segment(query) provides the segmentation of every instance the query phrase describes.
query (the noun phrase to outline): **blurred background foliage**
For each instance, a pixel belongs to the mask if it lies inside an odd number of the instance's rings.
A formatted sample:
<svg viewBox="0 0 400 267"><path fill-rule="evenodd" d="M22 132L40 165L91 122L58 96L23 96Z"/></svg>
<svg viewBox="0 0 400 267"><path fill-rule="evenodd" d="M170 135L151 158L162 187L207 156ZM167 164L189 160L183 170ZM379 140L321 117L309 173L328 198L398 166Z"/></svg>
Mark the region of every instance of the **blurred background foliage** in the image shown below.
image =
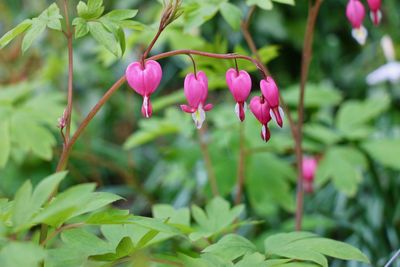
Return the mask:
<svg viewBox="0 0 400 267"><path fill-rule="evenodd" d="M275 232L292 230L296 176L293 143L287 121L283 129L272 126L272 139L266 144L259 138L259 123L248 113L245 122L240 125L234 113L234 102L225 84L225 72L234 62L195 57L198 67L209 76L211 93L209 97L215 108L207 114L207 124L204 130L197 131L188 115L180 111L178 104L185 102L182 88L184 75L193 69L185 56L179 56L159 61L163 68L163 81L153 98L154 114L148 121L140 117L140 98L125 85L110 100L92 122L74 148L69 165L69 175L62 187L84 182L96 182L101 190L116 193L128 200L120 204L137 214L150 215L152 203L168 203L177 208L189 206L193 203L203 204L212 196L206 175L215 174L221 195L230 200L235 198L240 153L244 154L245 182L243 201L246 205L246 216L264 223L243 227L242 232L256 242ZM400 83L384 83L371 87L366 84L366 75L386 62L380 44L381 36L390 34L400 57L400 3L395 0L383 0L383 23L375 28L367 18L365 23L369 33L367 44L361 48L351 37L350 26L345 17L345 0L336 1L324 0L318 20L315 34L314 53L306 95L305 154L318 156L319 162L314 193L306 195L304 228L322 235L351 243L369 256L374 267L385 263L390 253L400 247L400 158ZM20 48L22 39L18 38L0 52L0 197L10 197L25 180L31 179L36 183L55 169L62 142L57 123L66 104L67 54L65 38L58 32L49 29L35 41L30 50L22 55ZM237 52L251 55L240 31L240 21L245 18L250 4L260 4L249 27L263 61L270 69L295 119L302 44L307 12L307 1L298 0L295 6L275 4L269 11L271 1L184 0L185 14L164 32L152 53L176 49L196 49L219 53ZM105 1L106 12L116 8L139 9L135 24L125 29L127 51L119 59L88 35L74 41L74 88L75 98L73 120L75 126L105 92L124 72L126 65L139 57L154 34L162 7L157 1L133 0ZM36 16L53 1L1 0L0 5L0 35L27 18ZM258 94L259 75L255 68L239 60L239 67L252 72L254 94ZM343 266L343 262L334 262L332 266ZM207 166L208 155L213 166ZM347 266L363 266L354 262Z"/></svg>

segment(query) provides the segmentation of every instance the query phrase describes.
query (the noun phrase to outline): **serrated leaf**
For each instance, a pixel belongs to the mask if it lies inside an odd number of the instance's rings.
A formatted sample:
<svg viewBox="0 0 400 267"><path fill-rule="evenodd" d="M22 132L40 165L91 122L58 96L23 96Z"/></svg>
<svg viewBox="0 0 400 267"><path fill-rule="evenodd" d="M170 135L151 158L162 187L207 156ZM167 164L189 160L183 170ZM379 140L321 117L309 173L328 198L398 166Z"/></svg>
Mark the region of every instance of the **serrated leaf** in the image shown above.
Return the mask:
<svg viewBox="0 0 400 267"><path fill-rule="evenodd" d="M5 120L1 120L0 123L0 169L4 167L7 164L9 157L11 149L11 143L10 132L9 121Z"/></svg>
<svg viewBox="0 0 400 267"><path fill-rule="evenodd" d="M82 18L79 17L74 19L72 24L75 26L75 38L77 39L86 35L89 33L89 28L86 20Z"/></svg>
<svg viewBox="0 0 400 267"><path fill-rule="evenodd" d="M16 37L27 30L32 24L32 21L29 19L27 19L23 21L15 27L3 35L0 40L0 48L2 48L4 47Z"/></svg>
<svg viewBox="0 0 400 267"><path fill-rule="evenodd" d="M220 10L221 14L228 24L235 30L239 30L240 28L240 24L242 20L242 11L236 6L228 2L223 2L220 6Z"/></svg>
<svg viewBox="0 0 400 267"><path fill-rule="evenodd" d="M46 22L37 18L33 18L32 21L31 27L28 30L25 36L24 36L21 48L23 53L32 45L33 41L37 38L42 34L46 27Z"/></svg>

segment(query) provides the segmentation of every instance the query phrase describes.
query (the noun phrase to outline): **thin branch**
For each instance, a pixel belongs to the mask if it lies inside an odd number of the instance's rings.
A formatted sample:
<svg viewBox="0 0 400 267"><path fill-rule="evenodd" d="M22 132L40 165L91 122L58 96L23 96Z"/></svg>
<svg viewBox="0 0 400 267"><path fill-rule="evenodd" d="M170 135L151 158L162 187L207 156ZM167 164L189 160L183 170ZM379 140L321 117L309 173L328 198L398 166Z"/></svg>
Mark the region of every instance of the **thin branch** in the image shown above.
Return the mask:
<svg viewBox="0 0 400 267"><path fill-rule="evenodd" d="M392 257L385 265L384 267L389 267L396 259L396 258L400 256L400 248Z"/></svg>
<svg viewBox="0 0 400 267"><path fill-rule="evenodd" d="M216 178L214 170L212 165L211 158L210 153L209 155L208 145L206 139L206 132L205 125L203 125L203 126L200 130L199 128L198 134L200 146L204 161L207 173L207 175L211 188L212 192L214 196L219 196L219 192Z"/></svg>
<svg viewBox="0 0 400 267"><path fill-rule="evenodd" d="M315 0L315 4L312 4L312 0L309 0L309 10L306 29L305 33L303 50L302 55L301 71L300 90L300 94L298 108L298 115L297 132L295 137L295 141L296 147L295 147L297 162L298 177L297 184L296 209L296 230L298 231L302 229L302 225L304 194L302 171L302 157L303 159L302 142L303 135L302 131L304 116L304 99L307 80L308 78L309 68L312 56L312 47L316 21L321 4L323 0Z"/></svg>

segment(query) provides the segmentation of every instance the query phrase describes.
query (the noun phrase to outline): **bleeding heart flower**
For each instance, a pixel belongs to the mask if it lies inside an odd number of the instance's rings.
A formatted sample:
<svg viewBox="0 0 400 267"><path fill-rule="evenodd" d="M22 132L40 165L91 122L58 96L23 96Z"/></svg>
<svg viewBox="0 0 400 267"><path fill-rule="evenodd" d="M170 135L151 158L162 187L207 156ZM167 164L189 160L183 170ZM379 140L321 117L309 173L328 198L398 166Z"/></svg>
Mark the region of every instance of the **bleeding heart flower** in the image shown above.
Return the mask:
<svg viewBox="0 0 400 267"><path fill-rule="evenodd" d="M367 30L366 30L362 24L365 16L365 9L362 3L358 0L350 0L347 5L346 10L346 15L348 19L352 25L353 30L352 31L352 35L353 37L359 44L364 45L368 34Z"/></svg>
<svg viewBox="0 0 400 267"><path fill-rule="evenodd" d="M380 22L382 17L381 8L381 0L367 0L369 7L371 10L370 15L372 20L375 25L378 25Z"/></svg>
<svg viewBox="0 0 400 267"><path fill-rule="evenodd" d="M270 111L270 115L275 122L281 127L282 127L283 123L283 118L284 114L282 109L279 105L279 90L275 82L272 77L267 77L267 78L260 81L260 87L263 95L268 103L271 110Z"/></svg>
<svg viewBox="0 0 400 267"><path fill-rule="evenodd" d="M181 105L181 108L184 112L191 113L197 128L199 129L201 128L206 116L204 111L208 111L212 109L212 104L205 104L207 98L208 92L208 81L207 77L203 71L200 71L195 74L191 73L186 76L184 83L184 93L189 105Z"/></svg>
<svg viewBox="0 0 400 267"><path fill-rule="evenodd" d="M237 103L235 106L235 112L240 120L243 121L245 118L246 105L246 101L250 93L252 84L250 76L247 72L243 70L237 71L236 69L230 68L226 73L226 80L228 87Z"/></svg>
<svg viewBox="0 0 400 267"><path fill-rule="evenodd" d="M139 94L143 96L142 113L144 117L149 118L152 114L152 108L150 100L150 96L157 88L162 78L162 71L161 67L159 63L153 60L146 60L143 67L141 62L137 61L130 64L127 68L125 73L128 84Z"/></svg>
<svg viewBox="0 0 400 267"><path fill-rule="evenodd" d="M270 112L270 107L268 103L264 98L263 96L255 96L251 99L249 107L251 111L257 119L262 125L261 138L265 141L267 142L270 138L270 132L268 128L268 123L271 119Z"/></svg>
<svg viewBox="0 0 400 267"><path fill-rule="evenodd" d="M304 190L309 193L313 192L313 184L316 171L318 163L316 158L312 157L308 157L307 156L303 157L302 165L302 169L304 185Z"/></svg>

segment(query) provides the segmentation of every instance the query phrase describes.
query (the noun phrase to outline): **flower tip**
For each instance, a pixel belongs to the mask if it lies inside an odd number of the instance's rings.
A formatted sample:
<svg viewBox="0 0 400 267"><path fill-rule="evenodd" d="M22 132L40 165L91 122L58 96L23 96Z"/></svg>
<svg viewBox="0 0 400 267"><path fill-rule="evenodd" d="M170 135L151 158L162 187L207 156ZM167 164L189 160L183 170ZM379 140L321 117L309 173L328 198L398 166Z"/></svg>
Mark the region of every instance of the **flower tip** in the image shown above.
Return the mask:
<svg viewBox="0 0 400 267"><path fill-rule="evenodd" d="M240 121L243 122L245 119L245 112L247 107L246 102L242 102L240 103L236 103L235 108L235 112Z"/></svg>
<svg viewBox="0 0 400 267"><path fill-rule="evenodd" d="M360 28L354 28L352 31L352 35L355 40L361 45L363 45L367 42L366 41L368 34L367 30L362 26L358 27Z"/></svg>
<svg viewBox="0 0 400 267"><path fill-rule="evenodd" d="M282 108L281 107L277 107L270 110L270 114L271 118L275 121L280 128L284 127L283 126L283 121L284 113Z"/></svg>
<svg viewBox="0 0 400 267"><path fill-rule="evenodd" d="M265 140L263 141L268 142L270 138L270 132L267 125L263 125L261 131L261 136L262 140Z"/></svg>
<svg viewBox="0 0 400 267"><path fill-rule="evenodd" d="M150 118L152 115L152 106L150 100L151 99L147 96L144 96L143 98L143 102L141 110L143 117L148 118Z"/></svg>

